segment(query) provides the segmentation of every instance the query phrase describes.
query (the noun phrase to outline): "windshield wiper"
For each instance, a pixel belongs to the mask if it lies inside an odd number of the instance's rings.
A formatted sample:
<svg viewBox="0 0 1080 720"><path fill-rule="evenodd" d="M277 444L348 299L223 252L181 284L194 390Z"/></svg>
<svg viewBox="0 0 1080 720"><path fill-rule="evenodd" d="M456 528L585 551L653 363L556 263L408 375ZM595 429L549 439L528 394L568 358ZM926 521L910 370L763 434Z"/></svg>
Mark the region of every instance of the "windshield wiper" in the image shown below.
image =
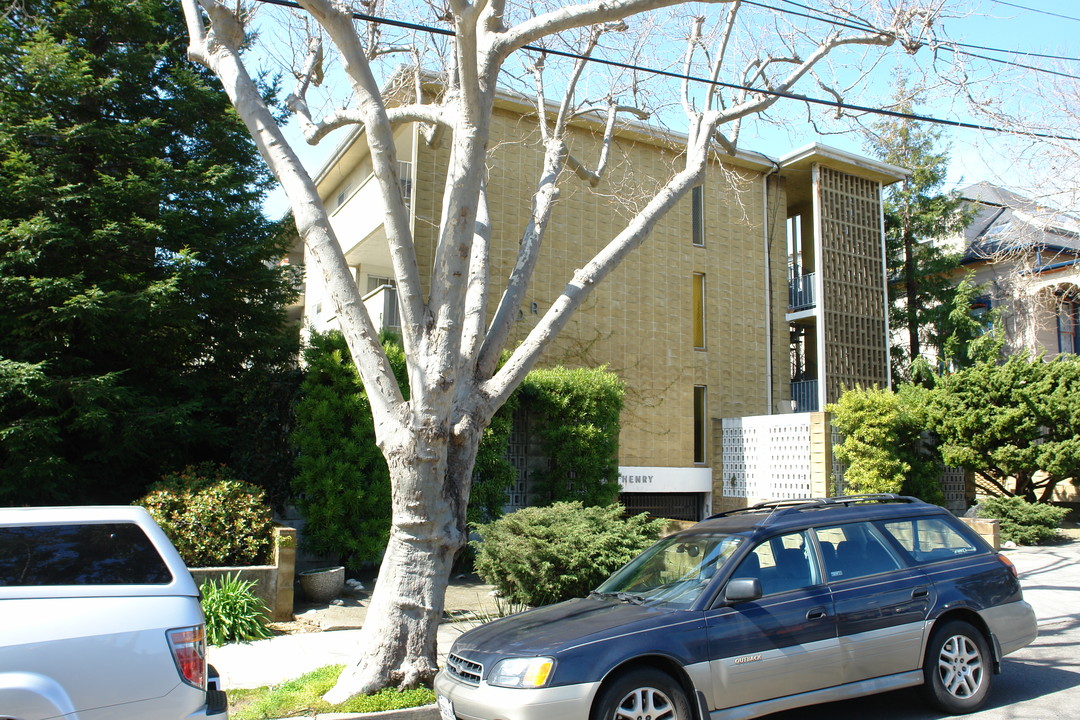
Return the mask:
<svg viewBox="0 0 1080 720"><path fill-rule="evenodd" d="M609 598L614 598L620 601L641 605L646 604L646 600L643 596L637 595L631 593L623 592L608 593L596 591L591 591L588 597Z"/></svg>

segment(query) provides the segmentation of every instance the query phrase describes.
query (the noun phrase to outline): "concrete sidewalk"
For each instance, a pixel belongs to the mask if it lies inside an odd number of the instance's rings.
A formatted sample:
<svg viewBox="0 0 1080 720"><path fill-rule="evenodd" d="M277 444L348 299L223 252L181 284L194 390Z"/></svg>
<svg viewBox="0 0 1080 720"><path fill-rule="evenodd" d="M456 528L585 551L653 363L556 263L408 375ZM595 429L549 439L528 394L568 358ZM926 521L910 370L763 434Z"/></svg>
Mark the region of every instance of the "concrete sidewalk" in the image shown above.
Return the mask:
<svg viewBox="0 0 1080 720"><path fill-rule="evenodd" d="M232 644L207 650L209 661L219 671L224 689L251 688L276 685L328 665L353 663L360 654L359 641L360 629L282 635L248 644ZM474 625L466 623L442 623L438 633L439 662L442 663L456 637Z"/></svg>
<svg viewBox="0 0 1080 720"><path fill-rule="evenodd" d="M311 605L298 600L296 607L297 625L313 631L281 635L248 644L234 644L208 648L208 658L221 675L225 690L276 685L327 665L349 663L361 654L358 646L360 630L366 618L370 589L374 584L374 577L366 580L367 591L346 591L337 605ZM441 664L457 636L479 624L476 617L495 613L497 609L492 586L485 584L475 576L459 576L452 579L447 588L444 617L460 620L456 622L443 622L438 633L438 651Z"/></svg>

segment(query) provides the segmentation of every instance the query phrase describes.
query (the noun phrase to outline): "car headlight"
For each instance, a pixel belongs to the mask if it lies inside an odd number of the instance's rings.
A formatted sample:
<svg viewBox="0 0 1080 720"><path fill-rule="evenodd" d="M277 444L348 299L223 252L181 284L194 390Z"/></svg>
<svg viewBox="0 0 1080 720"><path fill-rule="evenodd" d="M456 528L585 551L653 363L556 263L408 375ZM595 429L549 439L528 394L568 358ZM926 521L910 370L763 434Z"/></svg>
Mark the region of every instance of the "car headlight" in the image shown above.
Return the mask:
<svg viewBox="0 0 1080 720"><path fill-rule="evenodd" d="M553 667L553 659L544 657L533 658L514 658L502 660L495 665L488 678L488 684L497 686L511 688L538 688L544 686L549 678Z"/></svg>

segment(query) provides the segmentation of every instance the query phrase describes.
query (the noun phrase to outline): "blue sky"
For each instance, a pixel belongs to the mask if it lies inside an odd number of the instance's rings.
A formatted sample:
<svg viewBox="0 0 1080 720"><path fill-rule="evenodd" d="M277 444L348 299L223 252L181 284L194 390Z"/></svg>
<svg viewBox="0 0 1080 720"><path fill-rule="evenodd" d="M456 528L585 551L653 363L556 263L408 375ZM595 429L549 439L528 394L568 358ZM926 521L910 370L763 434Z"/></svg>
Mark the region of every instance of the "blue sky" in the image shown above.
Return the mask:
<svg viewBox="0 0 1080 720"><path fill-rule="evenodd" d="M954 41L1001 49L1052 54L1080 58L1080 0L956 0L953 5L966 11L963 16L944 21L943 31ZM1004 185L1023 194L1040 196L1042 180L1015 160L1027 150L1019 148L1006 136L981 131L945 128L941 140L949 149L952 160L947 189L984 180ZM787 105L776 108L779 114L790 114L795 120L787 130L764 126L746 129L741 140L741 147L776 156L811 142L817 141L855 152L866 152L863 141L855 133L818 136L803 118L806 114L801 105L790 101L781 101ZM995 124L986 118L972 116L967 107L955 98L955 93L948 90L933 97L916 110L923 115L986 124ZM1007 99L1023 97L1026 81L1010 78L1000 83L1010 72L1006 67L985 65L974 73ZM301 141L295 143L310 172L315 173L345 133L339 131L313 149ZM1059 71L1080 74L1080 63L1013 57L1018 62L1043 65ZM274 217L282 214L286 207L282 194L275 191L268 200L267 209ZM894 67L877 68L877 90L886 88ZM1071 135L1080 135L1080 122L1061 130ZM802 85L801 91L811 95L820 94L812 85ZM1070 211L1071 199L1059 199L1056 204ZM925 64L928 59L925 51L916 57L916 62ZM901 66L910 60L901 59L895 64ZM1080 143L1075 143L1075 151L1080 156ZM813 5L815 0L803 0L805 4ZM780 0L766 0L772 4L779 4Z"/></svg>

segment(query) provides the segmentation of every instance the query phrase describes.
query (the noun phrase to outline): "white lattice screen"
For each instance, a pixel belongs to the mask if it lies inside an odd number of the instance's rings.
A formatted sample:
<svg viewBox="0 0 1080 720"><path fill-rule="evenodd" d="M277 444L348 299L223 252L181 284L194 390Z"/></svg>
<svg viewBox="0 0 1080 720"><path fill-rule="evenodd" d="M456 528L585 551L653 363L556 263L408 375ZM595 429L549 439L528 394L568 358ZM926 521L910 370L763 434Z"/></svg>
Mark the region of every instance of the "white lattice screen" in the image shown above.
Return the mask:
<svg viewBox="0 0 1080 720"><path fill-rule="evenodd" d="M806 413L722 419L724 496L754 499L788 499L809 497L811 493L811 449L810 416Z"/></svg>

